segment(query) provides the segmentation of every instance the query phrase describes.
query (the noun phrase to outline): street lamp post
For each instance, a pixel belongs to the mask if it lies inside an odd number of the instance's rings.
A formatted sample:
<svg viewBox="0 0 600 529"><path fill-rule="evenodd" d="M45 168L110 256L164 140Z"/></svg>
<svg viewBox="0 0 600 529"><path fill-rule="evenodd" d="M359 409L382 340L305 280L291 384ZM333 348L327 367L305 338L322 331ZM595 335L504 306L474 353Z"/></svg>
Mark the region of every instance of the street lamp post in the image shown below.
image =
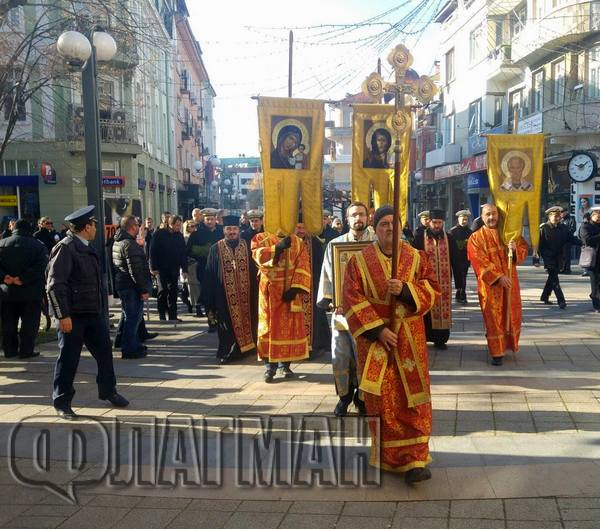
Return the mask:
<svg viewBox="0 0 600 529"><path fill-rule="evenodd" d="M57 51L64 58L71 69L82 71L82 95L84 115L84 130L86 173L85 178L88 204L95 206L98 223L97 235L93 244L100 258L104 286L107 287L107 264L106 260L102 176L100 123L99 118L97 86L97 60L104 61L111 61L117 50L116 44L111 35L98 28L89 31L87 35L74 31L67 31L61 34L57 42ZM107 311L107 304L105 299L105 307Z"/></svg>

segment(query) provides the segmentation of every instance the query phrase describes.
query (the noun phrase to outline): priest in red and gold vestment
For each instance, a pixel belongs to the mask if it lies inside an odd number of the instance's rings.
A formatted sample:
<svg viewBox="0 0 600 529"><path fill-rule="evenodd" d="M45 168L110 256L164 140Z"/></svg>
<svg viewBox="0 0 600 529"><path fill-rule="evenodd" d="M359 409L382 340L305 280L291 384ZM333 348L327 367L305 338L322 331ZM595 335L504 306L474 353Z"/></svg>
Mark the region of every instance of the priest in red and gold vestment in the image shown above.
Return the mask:
<svg viewBox="0 0 600 529"><path fill-rule="evenodd" d="M517 353L521 327L522 313L520 289L516 265L521 263L527 256L528 246L525 240L521 237L506 246L501 240L498 228L499 217L497 207L489 204L482 207L481 217L485 225L470 236L467 245L468 258L477 276L479 298L486 330L487 342L493 365L502 365L505 351L509 349ZM512 267L509 271L508 252L510 248L513 253Z"/></svg>
<svg viewBox="0 0 600 529"><path fill-rule="evenodd" d="M399 241L398 273L396 278L391 278L391 261L394 213L392 206L383 206L374 213L374 225L377 241L352 257L347 265L343 288L343 302L346 320L357 345L360 387L363 391L372 439L371 464L393 471L406 473L405 480L410 483L428 479L432 476L427 466L431 460L428 443L431 433L432 417L427 347L423 317L432 307L440 293L436 276L424 252L415 249L405 241ZM396 316L392 327L391 320L393 296Z"/></svg>
<svg viewBox="0 0 600 529"><path fill-rule="evenodd" d="M305 319L301 294L310 292L311 288L310 262L303 241L295 235L280 237L274 234L264 232L256 234L252 240L252 255L260 271L259 292L259 316L257 349L259 357L265 362L266 370L264 376L265 382L272 382L278 366L286 379L292 377L293 373L290 368L290 362L309 358L308 339L305 329Z"/></svg>

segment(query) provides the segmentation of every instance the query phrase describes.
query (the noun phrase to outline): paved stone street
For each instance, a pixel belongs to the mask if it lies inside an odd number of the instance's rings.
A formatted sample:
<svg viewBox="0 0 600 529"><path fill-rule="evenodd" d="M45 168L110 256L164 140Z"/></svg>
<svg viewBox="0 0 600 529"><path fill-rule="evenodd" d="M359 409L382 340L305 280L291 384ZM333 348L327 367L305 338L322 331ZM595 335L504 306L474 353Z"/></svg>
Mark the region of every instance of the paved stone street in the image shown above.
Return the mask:
<svg viewBox="0 0 600 529"><path fill-rule="evenodd" d="M600 528L600 333L600 316L591 311L588 279L578 275L560 276L569 305L566 311L538 302L545 276L542 270L526 266L520 269L525 314L520 353L507 357L504 367L492 367L486 355L484 332L471 274L468 306L455 306L454 325L448 351L430 351L434 415L432 481L409 489L400 476L382 474L380 486L297 486L239 486L242 459L252 469L252 458L243 459L241 445L259 437L261 416L273 416L273 434L284 448L297 440L290 434L304 431L303 419L313 419L331 434L331 444L342 442L356 454L368 454L363 422L355 418L341 422L331 415L336 401L329 358L321 357L293 366L298 378L269 384L262 383L262 367L254 358L220 367L214 361L215 336L206 334L204 322L186 315L177 328L150 320L149 329L162 333L150 346L150 356L140 361L115 360L120 389L132 402L127 410L112 410L96 399L94 360L86 353L82 358L77 380L76 411L89 417L73 425L57 421L50 403L51 378L57 343L43 344L41 357L31 362L0 359L0 527L87 528L309 528L529 528ZM157 439L153 420L179 432L180 447L164 443L150 454L159 454L167 471L166 480L142 482L156 462L151 459L132 460L130 449L137 434L141 452ZM201 437L201 486L191 484L167 485L177 481L176 470L189 467L190 455L184 448L186 436ZM75 481L79 505L70 505L46 487L26 487L15 482L15 471L22 480L48 480L64 491L68 482ZM86 440L86 462L69 469L63 462L68 457L69 437L75 427ZM31 461L35 447L47 445L47 465L36 468ZM105 462L106 447L109 442L121 459ZM113 477L113 483L99 480L106 472ZM133 480L129 487L115 482ZM221 485L210 487L210 479Z"/></svg>

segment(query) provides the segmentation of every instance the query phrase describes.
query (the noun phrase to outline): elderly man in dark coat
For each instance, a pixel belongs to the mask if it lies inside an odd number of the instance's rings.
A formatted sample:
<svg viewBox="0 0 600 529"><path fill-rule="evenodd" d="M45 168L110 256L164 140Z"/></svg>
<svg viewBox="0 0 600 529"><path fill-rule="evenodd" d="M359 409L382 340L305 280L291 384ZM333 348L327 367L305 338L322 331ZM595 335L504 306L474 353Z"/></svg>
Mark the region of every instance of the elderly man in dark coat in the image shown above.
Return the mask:
<svg viewBox="0 0 600 529"><path fill-rule="evenodd" d="M26 220L17 220L12 235L0 241L0 288L2 331L2 347L6 358L18 356L23 359L38 356L39 352L34 352L34 346L39 327L44 289L44 274L48 259L48 253L44 244L33 238L31 225ZM22 326L18 332L19 319Z"/></svg>

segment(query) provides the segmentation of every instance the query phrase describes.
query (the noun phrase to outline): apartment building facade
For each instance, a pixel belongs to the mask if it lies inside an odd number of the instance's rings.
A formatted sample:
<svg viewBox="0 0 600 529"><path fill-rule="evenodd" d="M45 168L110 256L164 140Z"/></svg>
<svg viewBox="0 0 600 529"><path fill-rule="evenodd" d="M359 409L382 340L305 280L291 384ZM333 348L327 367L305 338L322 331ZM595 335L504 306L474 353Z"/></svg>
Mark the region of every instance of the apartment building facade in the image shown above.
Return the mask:
<svg viewBox="0 0 600 529"><path fill-rule="evenodd" d="M454 0L446 3L437 15L442 35L439 60L441 72L441 91L439 104L420 117L417 133L417 205L422 208L437 206L446 210L451 222L455 211L469 206L476 213L480 206L491 199L487 179L486 134L513 132L517 118L519 134L544 133L546 137L542 210L549 205L560 204L581 218L581 198L588 198L587 203L600 203L600 179L595 173L589 181L576 184L569 177L567 165L574 153L586 151L596 158L600 155L600 126L598 106L600 93L600 3L591 1L565 0Z"/></svg>

